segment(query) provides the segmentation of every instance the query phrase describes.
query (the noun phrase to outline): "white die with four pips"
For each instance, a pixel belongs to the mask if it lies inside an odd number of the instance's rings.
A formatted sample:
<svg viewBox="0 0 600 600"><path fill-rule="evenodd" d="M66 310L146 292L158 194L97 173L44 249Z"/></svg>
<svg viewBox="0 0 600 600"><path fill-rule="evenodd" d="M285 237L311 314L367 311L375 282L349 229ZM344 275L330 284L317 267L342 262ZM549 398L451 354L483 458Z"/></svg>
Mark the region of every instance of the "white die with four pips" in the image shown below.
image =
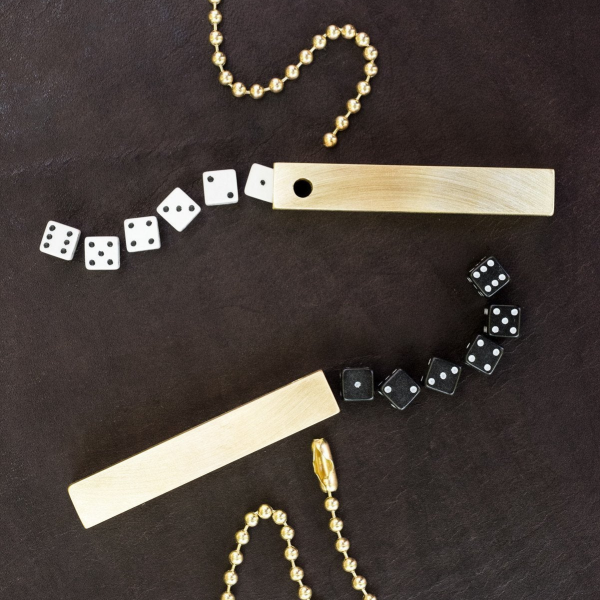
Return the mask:
<svg viewBox="0 0 600 600"><path fill-rule="evenodd" d="M42 241L40 245L40 251L44 253L64 260L71 261L74 256L80 236L81 231L75 228L53 221L49 221L46 227Z"/></svg>
<svg viewBox="0 0 600 600"><path fill-rule="evenodd" d="M90 236L85 238L84 242L85 254L85 265L88 270L116 270L120 268L120 239L116 236Z"/></svg>
<svg viewBox="0 0 600 600"><path fill-rule="evenodd" d="M231 204L238 202L238 195L237 176L235 170L231 169L225 170L211 171L203 173L203 183L205 203L207 206L211 206Z"/></svg>
<svg viewBox="0 0 600 600"><path fill-rule="evenodd" d="M274 169L258 164L253 164L250 171L246 184L244 192L247 196L271 203L273 202L273 191Z"/></svg>
<svg viewBox="0 0 600 600"><path fill-rule="evenodd" d="M128 252L137 252L160 249L161 244L157 218L153 216L149 217L132 218L124 221L126 245Z"/></svg>
<svg viewBox="0 0 600 600"><path fill-rule="evenodd" d="M200 206L193 200L180 188L176 188L157 208L157 213L161 215L165 220L179 232L182 232L201 211Z"/></svg>

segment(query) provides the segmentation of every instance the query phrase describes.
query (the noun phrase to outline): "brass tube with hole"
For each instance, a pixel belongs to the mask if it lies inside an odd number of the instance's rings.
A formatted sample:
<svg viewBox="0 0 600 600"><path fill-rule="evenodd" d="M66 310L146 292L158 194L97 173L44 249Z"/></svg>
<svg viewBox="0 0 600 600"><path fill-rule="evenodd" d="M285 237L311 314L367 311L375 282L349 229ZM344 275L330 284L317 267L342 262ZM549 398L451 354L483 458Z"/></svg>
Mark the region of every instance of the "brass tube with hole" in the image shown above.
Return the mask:
<svg viewBox="0 0 600 600"><path fill-rule="evenodd" d="M550 216L554 214L555 176L553 169L490 168L484 167L448 167L298 163L275 163L274 168L274 184L273 205L274 209L307 210L430 213Z"/></svg>

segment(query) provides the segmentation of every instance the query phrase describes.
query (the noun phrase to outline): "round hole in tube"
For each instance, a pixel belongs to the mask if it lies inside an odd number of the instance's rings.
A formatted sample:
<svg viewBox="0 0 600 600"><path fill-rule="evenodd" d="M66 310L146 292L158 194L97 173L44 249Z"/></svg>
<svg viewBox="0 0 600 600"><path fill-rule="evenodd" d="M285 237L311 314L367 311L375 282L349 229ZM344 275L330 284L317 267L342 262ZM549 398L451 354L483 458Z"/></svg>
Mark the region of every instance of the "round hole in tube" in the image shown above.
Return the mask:
<svg viewBox="0 0 600 600"><path fill-rule="evenodd" d="M301 198L306 198L312 193L313 189L313 185L309 180L305 179L298 179L293 186L294 191L297 196Z"/></svg>

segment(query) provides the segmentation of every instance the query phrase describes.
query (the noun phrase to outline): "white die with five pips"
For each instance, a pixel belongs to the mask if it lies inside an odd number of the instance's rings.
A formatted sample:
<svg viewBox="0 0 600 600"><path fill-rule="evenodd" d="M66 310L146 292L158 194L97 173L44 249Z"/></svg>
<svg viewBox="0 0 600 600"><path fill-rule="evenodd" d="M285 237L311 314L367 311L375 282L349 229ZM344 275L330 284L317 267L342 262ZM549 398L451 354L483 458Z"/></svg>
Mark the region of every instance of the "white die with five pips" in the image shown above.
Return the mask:
<svg viewBox="0 0 600 600"><path fill-rule="evenodd" d="M120 267L120 242L118 236L90 236L85 238L84 242L85 254L85 265L88 270L118 270Z"/></svg>

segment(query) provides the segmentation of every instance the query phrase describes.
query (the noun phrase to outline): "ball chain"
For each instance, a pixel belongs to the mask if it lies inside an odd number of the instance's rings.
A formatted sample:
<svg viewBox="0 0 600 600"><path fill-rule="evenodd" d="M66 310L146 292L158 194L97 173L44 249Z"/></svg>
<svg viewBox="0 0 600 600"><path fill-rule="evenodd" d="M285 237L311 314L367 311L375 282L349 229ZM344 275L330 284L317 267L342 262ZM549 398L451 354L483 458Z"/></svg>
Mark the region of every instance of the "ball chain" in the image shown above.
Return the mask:
<svg viewBox="0 0 600 600"><path fill-rule="evenodd" d="M283 556L289 561L291 566L289 574L292 581L298 584L298 596L300 600L310 600L312 596L312 589L303 583L304 570L295 563L299 556L299 551L292 543L295 533L293 528L288 525L286 512L279 510L275 510L267 504L262 504L258 510L245 515L245 527L237 532L235 536L238 547L228 555L231 568L224 574L224 581L227 587L225 592L221 596L221 600L236 600L231 590L238 581L238 576L235 569L243 562L242 546L248 544L250 540L249 529L257 526L261 519L266 520L271 519L281 527L280 535L287 543ZM376 600L375 596L366 591L367 580L356 573L357 561L348 555L350 544L349 540L342 536L343 523L341 519L337 517L336 512L339 508L339 501L329 492L325 502L325 509L331 513L329 528L338 536L335 544L336 550L343 554L343 569L352 575L352 585L354 589L363 592L363 600Z"/></svg>
<svg viewBox="0 0 600 600"><path fill-rule="evenodd" d="M336 40L341 37L348 40L354 39L355 43L363 50L363 57L367 61L364 67L365 78L356 85L357 96L348 100L346 107L347 111L345 115L338 116L335 120L335 129L331 132L326 133L323 138L323 144L329 148L336 146L338 133L347 129L349 125L349 118L361 110L361 98L371 92L371 79L379 72L375 60L378 55L377 49L371 45L369 36L363 32L358 32L354 26L348 24L341 27L330 25L324 34L320 34L313 37L311 48L302 50L299 54L299 63L289 65L285 70L285 76L281 78L277 77L272 78L266 87L256 83L248 88L242 83L235 80L233 74L225 68L227 57L220 49L223 39L223 34L217 29L222 20L222 13L216 8L222 0L209 0L212 5L212 9L209 13L209 21L213 27L209 37L210 44L215 48L211 62L220 69L219 81L222 85L230 87L235 97L242 97L248 95L257 100L263 98L265 94L269 92L277 94L283 91L286 82L297 79L300 74L301 67L313 63L315 51L324 49L329 40Z"/></svg>

